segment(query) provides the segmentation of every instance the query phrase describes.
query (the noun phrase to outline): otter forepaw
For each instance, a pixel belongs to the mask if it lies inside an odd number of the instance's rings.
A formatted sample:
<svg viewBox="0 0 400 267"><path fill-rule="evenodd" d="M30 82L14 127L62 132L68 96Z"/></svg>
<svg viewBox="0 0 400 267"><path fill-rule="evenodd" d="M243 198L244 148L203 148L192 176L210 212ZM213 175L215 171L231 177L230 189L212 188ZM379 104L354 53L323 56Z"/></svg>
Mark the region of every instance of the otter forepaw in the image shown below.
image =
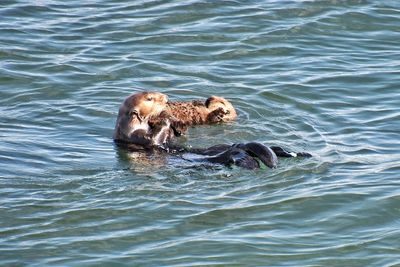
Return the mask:
<svg viewBox="0 0 400 267"><path fill-rule="evenodd" d="M181 136L185 134L187 132L188 128L186 124L180 121L173 121L171 124L171 128L173 129L175 137L176 136Z"/></svg>
<svg viewBox="0 0 400 267"><path fill-rule="evenodd" d="M229 111L224 110L222 107L219 107L211 112L208 117L209 122L215 123L220 122L222 122L225 116L225 115L229 114Z"/></svg>

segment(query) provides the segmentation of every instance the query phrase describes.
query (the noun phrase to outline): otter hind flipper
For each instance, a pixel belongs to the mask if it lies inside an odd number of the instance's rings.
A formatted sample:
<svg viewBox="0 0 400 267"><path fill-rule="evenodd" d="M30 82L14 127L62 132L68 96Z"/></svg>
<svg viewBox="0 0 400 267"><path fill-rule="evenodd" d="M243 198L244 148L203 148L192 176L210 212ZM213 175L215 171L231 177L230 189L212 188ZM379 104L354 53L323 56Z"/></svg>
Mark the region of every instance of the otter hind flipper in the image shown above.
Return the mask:
<svg viewBox="0 0 400 267"><path fill-rule="evenodd" d="M244 150L240 149L235 149L237 150L231 151L231 157L234 164L240 167L247 169L256 169L260 168L260 164L259 163L254 157L249 154Z"/></svg>
<svg viewBox="0 0 400 267"><path fill-rule="evenodd" d="M256 157L261 160L264 164L270 168L276 168L278 163L278 159L277 156L272 149L261 144L256 142L249 142L251 143L240 144L236 144L232 147L236 147L244 150L251 155L251 156Z"/></svg>
<svg viewBox="0 0 400 267"><path fill-rule="evenodd" d="M212 163L216 163L221 164L228 166L235 165L243 168L250 169L256 169L260 167L259 163L257 160L244 150L236 147L235 147L230 146L222 152L216 155L211 156L206 158L206 160Z"/></svg>
<svg viewBox="0 0 400 267"><path fill-rule="evenodd" d="M219 144L221 145L216 145L206 148L191 148L190 147L189 152L201 155L214 156L221 153L226 151L230 149L231 147L231 145L223 144Z"/></svg>
<svg viewBox="0 0 400 267"><path fill-rule="evenodd" d="M312 157L312 155L310 153L306 152L289 152L280 147L276 146L272 146L271 148L278 157Z"/></svg>

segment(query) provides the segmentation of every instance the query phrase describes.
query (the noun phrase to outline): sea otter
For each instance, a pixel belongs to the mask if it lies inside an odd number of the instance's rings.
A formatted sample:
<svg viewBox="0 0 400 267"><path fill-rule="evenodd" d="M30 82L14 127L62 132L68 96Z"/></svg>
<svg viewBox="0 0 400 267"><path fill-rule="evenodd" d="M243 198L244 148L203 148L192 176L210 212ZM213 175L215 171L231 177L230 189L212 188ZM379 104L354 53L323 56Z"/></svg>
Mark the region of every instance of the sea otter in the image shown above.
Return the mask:
<svg viewBox="0 0 400 267"><path fill-rule="evenodd" d="M171 121L171 126L174 131L175 135L180 135L184 134L189 126L204 124L210 124L233 121L237 116L235 109L229 101L224 98L217 96L212 96L203 102L198 100L167 102L167 104L163 111L157 116L152 116L149 121L149 126L157 125L167 118Z"/></svg>
<svg viewBox="0 0 400 267"><path fill-rule="evenodd" d="M165 151L171 154L186 154L190 153L205 156L195 161L203 161L227 165L235 165L249 169L260 168L257 158L266 165L271 168L276 168L278 161L276 156L289 157L294 157L299 156L308 157L312 155L304 152L298 153L288 152L279 147L267 147L259 143L253 142L241 144L227 145L218 145L207 148L186 148L173 145L171 141L177 133L177 127L181 122L164 110L167 106L168 97L162 93L154 92L142 92L127 97L122 104L119 110L113 137L114 141L118 146L130 149L142 149L158 151ZM150 119L156 121L156 123L149 123Z"/></svg>
<svg viewBox="0 0 400 267"><path fill-rule="evenodd" d="M113 135L114 141L118 143L130 143L147 147L164 144L171 138L172 134L169 120L160 120L157 125L150 127L149 122L150 119L157 116L166 108L168 97L164 94L157 92L140 92L127 97L120 106Z"/></svg>
<svg viewBox="0 0 400 267"><path fill-rule="evenodd" d="M221 97L214 96L210 97L203 104L199 101L181 102L168 102L168 96L159 92L140 92L127 97L120 107L113 136L113 139L119 142L129 142L141 145L161 145L165 143L174 136L178 136L184 133L190 125L213 123L232 120L236 118L236 112L230 102Z"/></svg>
<svg viewBox="0 0 400 267"><path fill-rule="evenodd" d="M223 122L233 121L237 116L236 112L234 108L230 102L224 98L217 96L211 96L204 102L197 100L190 101L186 102L176 101L178 102L168 102L165 110L180 121L189 126L191 125L208 124Z"/></svg>

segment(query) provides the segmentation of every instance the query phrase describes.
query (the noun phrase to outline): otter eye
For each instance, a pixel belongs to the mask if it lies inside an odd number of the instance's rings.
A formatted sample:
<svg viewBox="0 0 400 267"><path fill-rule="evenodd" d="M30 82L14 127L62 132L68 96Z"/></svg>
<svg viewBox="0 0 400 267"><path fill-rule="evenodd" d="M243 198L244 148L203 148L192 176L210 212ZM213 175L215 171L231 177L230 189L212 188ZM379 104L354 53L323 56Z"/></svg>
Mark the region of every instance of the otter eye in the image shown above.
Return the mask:
<svg viewBox="0 0 400 267"><path fill-rule="evenodd" d="M153 101L154 98L149 96L149 97L146 98L147 101Z"/></svg>

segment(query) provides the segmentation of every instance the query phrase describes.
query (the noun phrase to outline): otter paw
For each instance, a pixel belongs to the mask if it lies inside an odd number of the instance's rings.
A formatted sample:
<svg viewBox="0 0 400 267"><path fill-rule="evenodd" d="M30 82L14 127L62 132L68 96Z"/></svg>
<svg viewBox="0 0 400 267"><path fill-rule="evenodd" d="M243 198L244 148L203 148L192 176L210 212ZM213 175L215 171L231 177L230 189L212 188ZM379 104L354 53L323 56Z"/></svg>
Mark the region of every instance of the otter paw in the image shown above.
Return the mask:
<svg viewBox="0 0 400 267"><path fill-rule="evenodd" d="M187 132L188 128L186 124L180 121L174 121L173 123L172 121L171 128L173 129L175 137L176 136L181 136L185 134Z"/></svg>
<svg viewBox="0 0 400 267"><path fill-rule="evenodd" d="M227 111L220 107L216 109L209 114L209 121L212 122L222 122L225 116L225 115L229 114L229 111Z"/></svg>

